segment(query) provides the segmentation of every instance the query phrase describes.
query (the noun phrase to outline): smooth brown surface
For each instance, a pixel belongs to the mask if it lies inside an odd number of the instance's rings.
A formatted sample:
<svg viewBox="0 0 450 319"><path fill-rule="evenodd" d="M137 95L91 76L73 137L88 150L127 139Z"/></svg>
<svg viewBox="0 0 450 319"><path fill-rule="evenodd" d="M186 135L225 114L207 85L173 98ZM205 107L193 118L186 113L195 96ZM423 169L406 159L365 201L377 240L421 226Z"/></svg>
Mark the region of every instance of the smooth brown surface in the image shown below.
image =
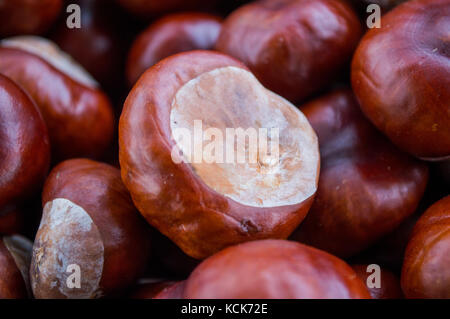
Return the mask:
<svg viewBox="0 0 450 319"><path fill-rule="evenodd" d="M373 299L403 299L403 294L400 285L400 281L398 277L390 271L384 268L381 268L381 279L379 288L368 288L370 294ZM363 265L352 265L353 269L361 280L365 283L367 282L367 278L374 272L367 272L367 267L370 266L365 264Z"/></svg>
<svg viewBox="0 0 450 319"><path fill-rule="evenodd" d="M2 0L0 3L0 37L24 34L41 34L45 32L57 18L63 6L63 0Z"/></svg>
<svg viewBox="0 0 450 319"><path fill-rule="evenodd" d="M98 89L90 88L81 84L58 70L41 58L33 54L17 49L0 47L0 73L4 74L19 84L33 99L41 111L48 128L52 150L53 161L74 157L99 157L111 142L113 131L113 114L111 105L106 95Z"/></svg>
<svg viewBox="0 0 450 319"><path fill-rule="evenodd" d="M28 297L25 282L20 270L10 252L3 242L3 238L0 238L0 299L23 299Z"/></svg>
<svg viewBox="0 0 450 319"><path fill-rule="evenodd" d="M409 243L406 249L401 279L401 284L406 297L409 298L450 298L450 196L447 196L431 206L419 220L415 226Z"/></svg>
<svg viewBox="0 0 450 319"><path fill-rule="evenodd" d="M47 128L37 107L21 88L5 76L0 75L0 211L6 210L8 206L16 204L28 198L38 191L44 180L48 170L50 161L50 148Z"/></svg>
<svg viewBox="0 0 450 319"><path fill-rule="evenodd" d="M119 126L120 159L122 178L132 197L135 204L147 221L177 244L186 254L198 259L202 259L227 246L250 240L270 238L286 238L294 230L304 217L312 202L312 196L299 204L277 207L255 207L242 205L216 192L205 184L195 173L191 166L186 163L175 164L170 154L175 143L171 135L170 122L171 105L175 95L184 84L202 74L219 68L232 66L245 69L241 63L223 54L204 51L193 51L173 56L162 61L144 73L132 90L125 103Z"/></svg>
<svg viewBox="0 0 450 319"><path fill-rule="evenodd" d="M267 88L294 102L299 102L328 84L338 72L350 59L362 33L362 29L358 18L351 8L344 1L336 0L266 0L253 2L234 11L224 22L216 47L220 51L230 55L245 63Z"/></svg>
<svg viewBox="0 0 450 319"><path fill-rule="evenodd" d="M64 198L82 207L92 219L100 234L104 248L104 261L99 291L103 295L108 295L113 292L119 291L134 282L146 267L149 253L149 232L146 224L134 207L128 193L121 180L119 170L106 164L84 159L73 159L61 163L53 169L46 182L43 193L43 206L56 198ZM64 297L55 290L48 288L44 282L42 286L37 286L33 293L46 298L60 298ZM38 268L39 264L35 253L39 251L39 239L43 239L53 234L44 234L38 232L34 249L33 262L31 270L32 276L39 276ZM70 250L64 253L70 255Z"/></svg>
<svg viewBox="0 0 450 319"><path fill-rule="evenodd" d="M165 16L153 23L141 33L137 37L130 50L127 61L127 77L128 83L131 87L144 71L164 58L177 53L200 49L208 50L214 47L221 28L221 18L213 15L202 13L179 13Z"/></svg>
<svg viewBox="0 0 450 319"><path fill-rule="evenodd" d="M450 156L450 52L449 48L450 0L419 0L406 2L382 17L382 27L378 29L371 29L363 38L355 54L352 65L352 86L364 112L373 123L382 131L400 148L420 158L437 159Z"/></svg>
<svg viewBox="0 0 450 319"><path fill-rule="evenodd" d="M308 299L317 299L330 298L334 299L351 298L370 298L370 294L364 284L350 267L343 261L327 253L308 246L293 242L278 240L261 240L242 244L225 249L202 262L194 271L187 281L184 294L186 298L199 299Z"/></svg>
<svg viewBox="0 0 450 319"><path fill-rule="evenodd" d="M427 165L401 152L376 130L360 111L357 103L350 90L339 90L311 102L301 108L318 135L321 155L321 172L316 198L306 218L291 238L319 248L341 257L348 257L363 250L388 233L395 229L398 225L415 211L424 192L428 179L428 169Z"/></svg>

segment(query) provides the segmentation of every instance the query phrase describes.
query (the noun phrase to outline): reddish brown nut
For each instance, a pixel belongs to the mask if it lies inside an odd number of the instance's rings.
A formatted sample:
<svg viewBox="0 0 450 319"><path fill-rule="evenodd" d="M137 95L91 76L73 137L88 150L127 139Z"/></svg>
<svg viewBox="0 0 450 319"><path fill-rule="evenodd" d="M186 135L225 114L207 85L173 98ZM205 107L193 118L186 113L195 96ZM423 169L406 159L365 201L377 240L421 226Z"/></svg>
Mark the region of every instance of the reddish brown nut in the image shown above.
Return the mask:
<svg viewBox="0 0 450 319"><path fill-rule="evenodd" d="M409 243L405 253L404 262L402 270L401 283L404 294L408 298L450 298L450 196L447 196L431 206L419 220L415 226Z"/></svg>
<svg viewBox="0 0 450 319"><path fill-rule="evenodd" d="M169 281L156 281L151 279L149 280L141 280L136 286L130 295L130 299L153 299L163 290L171 286L177 282Z"/></svg>
<svg viewBox="0 0 450 319"><path fill-rule="evenodd" d="M81 28L76 28L68 29L66 19L63 19L56 25L51 34L51 38L63 51L68 53L90 73L108 92L115 93L121 88L124 83L121 79L123 66L123 60L125 56L123 41L120 35L120 26L117 25L123 17L117 15L110 0L69 0L70 3L75 3L79 5L81 10Z"/></svg>
<svg viewBox="0 0 450 319"><path fill-rule="evenodd" d="M147 221L178 245L186 254L198 259L205 258L223 248L238 243L256 239L275 238L286 238L304 218L312 202L316 189L319 166L319 156L316 136L303 114L285 99L265 89L241 63L223 54L207 51L192 51L169 57L145 72L134 87L125 103L119 126L120 159L122 178L130 191L135 204ZM258 134L263 142L264 134L256 133L260 129L266 129L268 143L259 147L244 137L246 144L237 142L236 136L239 129ZM209 139L205 138L193 149L189 145L193 137L205 134L210 127L214 132ZM212 148L211 139L224 140L228 133L231 142ZM279 145L279 152L274 151L275 145Z"/></svg>
<svg viewBox="0 0 450 319"><path fill-rule="evenodd" d="M363 38L355 54L352 65L352 86L364 112L370 120L400 148L420 158L436 160L450 158L450 51L448 47L448 31L450 27L450 5L448 0L420 0L409 1L397 7L382 18L382 27L370 30Z"/></svg>
<svg viewBox="0 0 450 319"><path fill-rule="evenodd" d="M117 0L122 6L130 12L137 16L145 18L154 17L166 13L176 11L188 10L197 9L202 9L206 6L212 6L218 0L156 0Z"/></svg>
<svg viewBox="0 0 450 319"><path fill-rule="evenodd" d="M154 299L183 299L186 283L186 281L179 281L181 282L176 282L160 291L155 297Z"/></svg>
<svg viewBox="0 0 450 319"><path fill-rule="evenodd" d="M408 1L406 0L351 0L352 3L359 8L367 15L367 7L372 4L376 4L379 5L382 10L382 12L385 12L390 10L396 6L402 3ZM369 11L372 12L374 11Z"/></svg>
<svg viewBox="0 0 450 319"><path fill-rule="evenodd" d="M153 23L137 37L132 46L127 61L127 79L130 86L134 84L144 71L161 60L171 55L182 52L200 49L208 50L214 47L221 28L221 19L213 15L202 13L181 13L169 15Z"/></svg>
<svg viewBox="0 0 450 319"><path fill-rule="evenodd" d="M149 234L146 224L134 207L128 193L121 180L119 170L106 164L84 159L76 159L63 162L53 169L46 182L43 193L43 215L33 248L33 254L30 274L33 293L36 298L93 298L110 295L131 285L142 273L146 266L149 252ZM74 289L77 282L77 273L80 280L78 289Z"/></svg>
<svg viewBox="0 0 450 319"><path fill-rule="evenodd" d="M10 210L13 206L34 194L42 184L48 171L50 160L50 145L46 126L37 107L21 88L5 76L0 75L0 211Z"/></svg>
<svg viewBox="0 0 450 319"><path fill-rule="evenodd" d="M0 73L4 74L14 80L33 98L40 110L48 127L54 161L77 156L96 157L100 156L111 141L113 130L113 112L108 99L89 74L51 42L43 38L27 36L4 39L0 43Z"/></svg>
<svg viewBox="0 0 450 319"><path fill-rule="evenodd" d="M400 285L400 281L397 276L390 271L384 268L370 268L371 265L365 265L352 265L353 270L355 271L358 276L367 286L371 296L374 299L403 299L403 294ZM374 272L380 270L379 277ZM377 284L377 280L379 281Z"/></svg>
<svg viewBox="0 0 450 319"><path fill-rule="evenodd" d="M262 83L266 87L294 102L302 100L327 85L351 57L361 35L362 30L358 17L344 1L336 0L265 0L248 4L238 9L225 20L216 47L220 51L228 54L244 62Z"/></svg>
<svg viewBox="0 0 450 319"><path fill-rule="evenodd" d="M325 252L298 243L280 240L264 240L246 243L228 248L212 256L201 263L188 278L185 289L184 296L189 299L312 299L370 298L370 294L364 284L344 261Z"/></svg>
<svg viewBox="0 0 450 319"><path fill-rule="evenodd" d="M415 211L427 185L428 177L428 166L398 150L381 134L373 126L362 114L354 97L350 90L339 90L307 104L302 109L318 135L321 155L321 171L316 198L305 220L291 238L327 251L341 257L348 257L363 250L394 229Z"/></svg>
<svg viewBox="0 0 450 319"><path fill-rule="evenodd" d="M62 8L62 0L2 0L0 3L0 37L24 34L41 34L45 32L57 18Z"/></svg>
<svg viewBox="0 0 450 319"><path fill-rule="evenodd" d="M30 297L29 281L29 277L28 273L31 257L32 243L24 237L17 235L12 236L7 236L0 238L0 299L22 299Z"/></svg>

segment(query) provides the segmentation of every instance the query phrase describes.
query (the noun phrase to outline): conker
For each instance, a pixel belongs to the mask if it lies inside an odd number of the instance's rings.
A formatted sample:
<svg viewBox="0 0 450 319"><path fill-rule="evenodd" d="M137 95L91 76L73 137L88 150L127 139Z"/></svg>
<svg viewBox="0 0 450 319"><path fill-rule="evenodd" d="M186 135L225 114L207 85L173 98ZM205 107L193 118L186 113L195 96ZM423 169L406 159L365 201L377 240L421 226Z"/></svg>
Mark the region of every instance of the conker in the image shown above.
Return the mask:
<svg viewBox="0 0 450 319"><path fill-rule="evenodd" d="M156 1L152 0L117 0L122 6L130 12L137 16L144 18L149 18L166 13L175 11L188 10L193 10L203 8L214 5L217 0L160 0Z"/></svg>
<svg viewBox="0 0 450 319"><path fill-rule="evenodd" d="M401 280L401 284L406 297L409 298L450 298L450 196L446 196L431 206L418 221L413 230L411 238L406 249L402 271Z"/></svg>
<svg viewBox="0 0 450 319"><path fill-rule="evenodd" d="M0 74L0 211L3 215L0 220L8 213L16 209L16 205L34 194L44 182L50 163L50 148L47 128L41 115L35 104L19 86L8 78Z"/></svg>
<svg viewBox="0 0 450 319"><path fill-rule="evenodd" d="M0 238L0 299L24 299L30 297L29 282L28 271L31 257L32 243L24 237L17 235L12 236L7 236Z"/></svg>
<svg viewBox="0 0 450 319"><path fill-rule="evenodd" d="M250 242L227 248L203 261L187 279L184 296L189 299L315 299L370 298L370 294L364 284L344 261L325 252L298 243L280 240L264 240Z"/></svg>
<svg viewBox="0 0 450 319"><path fill-rule="evenodd" d="M382 28L375 28L368 31L359 44L353 59L351 75L354 92L366 116L400 148L420 158L434 160L450 159L450 54L448 36L450 25L450 6L448 0L419 0L405 2L382 17Z"/></svg>
<svg viewBox="0 0 450 319"><path fill-rule="evenodd" d="M67 55L51 42L43 38L28 36L17 37L5 39L0 42L0 72L17 82L36 103L43 116L48 128L54 161L77 156L99 157L110 143L113 132L113 112L109 101L105 94L98 88L97 82Z"/></svg>
<svg viewBox="0 0 450 319"><path fill-rule="evenodd" d="M243 6L232 13L224 22L217 44L216 49L232 56L244 62L261 82L267 88L294 102L299 102L327 85L346 63L350 61L352 55L362 34L362 27L356 14L346 2L339 0L264 0L253 2Z"/></svg>
<svg viewBox="0 0 450 319"><path fill-rule="evenodd" d="M149 253L149 234L146 224L134 207L128 193L121 180L119 170L109 165L85 159L73 159L61 163L52 170L45 184L42 197L43 208L43 216L35 239L30 274L33 293L36 298L94 298L111 295L121 291L131 285L141 275L147 264ZM76 279L69 277L78 271L80 276L79 288L75 289L68 284L76 284Z"/></svg>
<svg viewBox="0 0 450 319"><path fill-rule="evenodd" d="M168 286L163 289L156 295L154 299L183 299L186 285L186 281L180 281L174 283L169 286Z"/></svg>
<svg viewBox="0 0 450 319"><path fill-rule="evenodd" d="M330 93L303 106L301 108L318 135L321 155L321 171L318 189L314 203L304 221L291 238L324 250L341 257L348 257L360 252L397 227L409 216L414 213L425 190L428 179L428 169L427 165L400 151L375 129L363 115L351 91L347 89L342 89Z"/></svg>
<svg viewBox="0 0 450 319"><path fill-rule="evenodd" d="M316 189L319 167L319 155L316 135L302 113L286 100L264 88L246 67L236 60L223 54L209 51L192 51L170 56L146 71L137 82L125 102L119 125L119 154L123 181L129 190L136 206L147 221L178 245L186 254L198 259L204 258L228 246L250 240L270 238L287 238L304 218L312 202ZM264 154L262 147L253 153L252 161L246 155L244 161L237 160L237 153L244 154L252 152L247 143L238 148L235 142L222 152L222 158L218 155L222 149L219 145L212 156L203 150L208 138L203 139L200 152L190 147L187 135L196 134L198 122L206 128L212 128L217 136L225 137L229 129L264 129L279 128L278 134L271 129L271 145L279 144L279 153ZM206 160L195 158L206 154ZM236 141L235 135L229 140Z"/></svg>
<svg viewBox="0 0 450 319"><path fill-rule="evenodd" d="M221 19L216 16L204 13L179 13L166 16L153 23L138 36L131 47L127 62L127 79L130 86L133 85L144 71L164 58L177 53L199 49L209 50L214 47L221 28Z"/></svg>

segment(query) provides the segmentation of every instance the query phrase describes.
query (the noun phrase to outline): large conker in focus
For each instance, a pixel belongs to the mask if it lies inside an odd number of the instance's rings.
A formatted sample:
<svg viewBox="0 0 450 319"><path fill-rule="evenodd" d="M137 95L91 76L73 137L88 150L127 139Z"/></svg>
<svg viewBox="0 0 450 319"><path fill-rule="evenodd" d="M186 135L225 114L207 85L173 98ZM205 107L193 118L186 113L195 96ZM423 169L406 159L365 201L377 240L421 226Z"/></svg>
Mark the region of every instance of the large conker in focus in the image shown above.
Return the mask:
<svg viewBox="0 0 450 319"><path fill-rule="evenodd" d="M120 159L122 178L140 212L150 223L192 257L202 259L230 245L257 239L274 238L287 238L304 218L312 202L316 189L319 170L319 156L316 135L302 113L286 100L264 88L247 68L238 61L224 54L208 51L192 51L175 55L163 60L145 72L140 78L128 96L120 119L119 132ZM259 143L254 139L259 135Z"/></svg>

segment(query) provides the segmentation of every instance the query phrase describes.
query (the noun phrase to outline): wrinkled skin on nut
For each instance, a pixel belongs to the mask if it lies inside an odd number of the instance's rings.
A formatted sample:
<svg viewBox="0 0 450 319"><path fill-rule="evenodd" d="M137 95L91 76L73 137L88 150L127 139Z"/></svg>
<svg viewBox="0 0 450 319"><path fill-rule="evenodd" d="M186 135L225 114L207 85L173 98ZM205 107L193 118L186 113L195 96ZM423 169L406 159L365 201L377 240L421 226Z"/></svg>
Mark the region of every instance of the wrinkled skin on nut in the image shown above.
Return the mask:
<svg viewBox="0 0 450 319"><path fill-rule="evenodd" d="M376 130L360 111L357 103L350 90L339 90L311 102L301 108L318 135L321 155L321 174L316 198L306 218L291 238L324 250L341 257L348 257L360 252L391 231L415 211L427 185L428 177L428 169L427 165L401 152Z"/></svg>
<svg viewBox="0 0 450 319"><path fill-rule="evenodd" d="M402 288L407 298L450 298L450 270L449 266L450 262L450 196L447 196L430 207L419 220L415 226L410 240L406 249L402 271L401 282Z"/></svg>
<svg viewBox="0 0 450 319"><path fill-rule="evenodd" d="M385 268L381 268L380 279L380 287L368 287L370 294L373 299L403 299L403 294L400 285L400 281L398 277L393 273ZM365 264L363 265L352 265L353 269L361 280L367 285L367 281L369 276L373 274L373 271L367 271L369 265ZM368 279L372 284L372 277Z"/></svg>
<svg viewBox="0 0 450 319"><path fill-rule="evenodd" d="M261 240L242 244L227 248L205 260L198 266L187 280L184 295L187 299L304 299L325 299L370 298L370 294L364 284L344 261L327 253L308 246L293 242L278 240Z"/></svg>
<svg viewBox="0 0 450 319"><path fill-rule="evenodd" d="M298 102L302 100L326 86L338 72L350 59L362 34L362 29L358 18L351 8L344 1L336 0L266 0L253 2L242 7L233 12L224 22L221 33L217 42L216 49L232 56L245 63L263 84L269 89L294 102Z"/></svg>
<svg viewBox="0 0 450 319"><path fill-rule="evenodd" d="M21 37L13 39L3 40L0 44L0 73L4 74L19 84L32 98L40 109L48 128L51 144L53 161L79 156L86 157L96 157L101 156L113 137L113 112L109 101L105 94L95 86L96 84L88 74L51 43L41 38L33 37ZM33 48L40 48L37 52L29 53ZM38 51L42 54L42 57L37 55Z"/></svg>
<svg viewBox="0 0 450 319"><path fill-rule="evenodd" d="M227 246L250 240L270 238L287 238L303 219L311 204L315 192L319 167L318 149L315 134L302 114L290 103L262 87L250 72L239 62L223 54L205 51L192 51L167 58L145 72L134 87L125 103L119 126L120 159L122 178L130 192L135 204L147 221L172 240L189 256L199 259L204 258ZM172 125L192 124L191 120L197 116L206 122L207 126L222 128L225 124L234 127L259 125L250 121L278 121L287 129L280 136L280 157L287 160L277 162L280 171L274 174L263 172L264 166L257 167L238 165L176 163L172 157L173 147L180 146L172 135ZM271 176L279 177L282 182L272 181Z"/></svg>
<svg viewBox="0 0 450 319"><path fill-rule="evenodd" d="M2 37L23 34L41 34L45 32L57 18L62 9L63 1L61 0L2 0L0 3L0 36Z"/></svg>
<svg viewBox="0 0 450 319"><path fill-rule="evenodd" d="M50 160L50 148L47 128L37 107L21 88L5 76L0 75L0 212L10 210L9 206L14 206L35 193L42 184L48 171Z"/></svg>
<svg viewBox="0 0 450 319"><path fill-rule="evenodd" d="M132 46L127 61L127 79L130 86L133 85L144 71L164 58L177 53L199 49L208 50L214 47L221 28L221 19L213 15L202 13L180 13L166 16L152 24L137 37Z"/></svg>
<svg viewBox="0 0 450 319"><path fill-rule="evenodd" d="M28 270L30 262L32 243L26 238L19 236L13 236L9 237L4 237L0 238L0 299L24 299L29 297L28 278Z"/></svg>
<svg viewBox="0 0 450 319"><path fill-rule="evenodd" d="M173 283L173 284L163 289L156 295L154 299L183 299L186 283L186 281L181 281L179 282Z"/></svg>
<svg viewBox="0 0 450 319"><path fill-rule="evenodd" d="M448 0L421 0L405 2L382 17L382 28L369 30L360 43L353 59L351 75L354 92L365 114L397 146L415 156L426 159L437 160L450 158L450 89L450 76L449 23L450 7Z"/></svg>
<svg viewBox="0 0 450 319"><path fill-rule="evenodd" d="M34 243L32 263L30 272L33 292L36 298L93 298L110 295L123 289L133 283L145 268L149 253L149 234L146 224L132 204L130 197L121 180L119 170L111 166L86 159L76 159L63 162L53 169L46 182L43 193L44 214ZM70 289L66 283L72 272L67 273L67 267L76 263L80 268L82 286L78 289Z"/></svg>
<svg viewBox="0 0 450 319"><path fill-rule="evenodd" d="M145 18L153 17L164 13L183 10L204 9L206 4L210 6L217 2L216 0L163 0L165 1L157 0L117 0L121 5L130 12L138 16Z"/></svg>

